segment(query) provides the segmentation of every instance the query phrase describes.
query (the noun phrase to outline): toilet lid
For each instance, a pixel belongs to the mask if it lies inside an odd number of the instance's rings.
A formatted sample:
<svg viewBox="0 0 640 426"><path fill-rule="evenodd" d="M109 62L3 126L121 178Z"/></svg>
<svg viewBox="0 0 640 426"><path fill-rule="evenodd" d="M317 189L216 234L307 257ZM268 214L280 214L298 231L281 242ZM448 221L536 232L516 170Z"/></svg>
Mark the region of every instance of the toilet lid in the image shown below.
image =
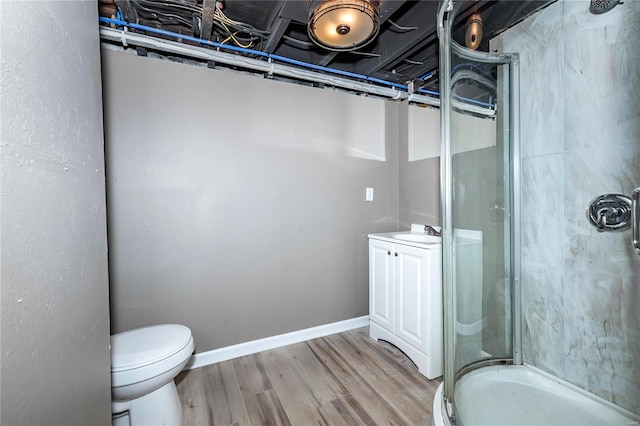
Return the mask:
<svg viewBox="0 0 640 426"><path fill-rule="evenodd" d="M191 340L191 332L189 328L179 324L166 324L135 329L116 334L111 336L111 368L112 372L134 369L160 361L174 354L184 348Z"/></svg>

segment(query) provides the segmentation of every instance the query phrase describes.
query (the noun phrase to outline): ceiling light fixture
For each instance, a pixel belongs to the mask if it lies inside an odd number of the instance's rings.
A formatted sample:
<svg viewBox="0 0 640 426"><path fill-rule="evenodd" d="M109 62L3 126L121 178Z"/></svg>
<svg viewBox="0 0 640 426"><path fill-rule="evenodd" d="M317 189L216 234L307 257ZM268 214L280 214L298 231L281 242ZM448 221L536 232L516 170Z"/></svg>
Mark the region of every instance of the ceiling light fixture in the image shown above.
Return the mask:
<svg viewBox="0 0 640 426"><path fill-rule="evenodd" d="M379 31L379 0L311 0L309 9L308 34L313 41L320 46L332 51L348 51L357 49L364 46L373 40Z"/></svg>
<svg viewBox="0 0 640 426"><path fill-rule="evenodd" d="M474 13L467 19L466 28L465 43L468 48L472 50L476 50L480 47L483 37L483 20L482 16L478 13Z"/></svg>

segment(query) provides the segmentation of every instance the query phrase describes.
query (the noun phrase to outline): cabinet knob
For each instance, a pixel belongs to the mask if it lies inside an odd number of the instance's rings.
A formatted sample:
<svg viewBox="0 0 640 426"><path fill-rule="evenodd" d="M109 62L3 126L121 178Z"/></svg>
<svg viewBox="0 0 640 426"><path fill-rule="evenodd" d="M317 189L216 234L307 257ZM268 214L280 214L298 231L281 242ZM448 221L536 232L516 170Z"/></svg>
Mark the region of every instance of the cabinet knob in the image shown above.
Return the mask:
<svg viewBox="0 0 640 426"><path fill-rule="evenodd" d="M388 255L391 255L391 253L392 252L388 251Z"/></svg>
<svg viewBox="0 0 640 426"><path fill-rule="evenodd" d="M398 253L396 251L395 254L396 258L398 255Z"/></svg>

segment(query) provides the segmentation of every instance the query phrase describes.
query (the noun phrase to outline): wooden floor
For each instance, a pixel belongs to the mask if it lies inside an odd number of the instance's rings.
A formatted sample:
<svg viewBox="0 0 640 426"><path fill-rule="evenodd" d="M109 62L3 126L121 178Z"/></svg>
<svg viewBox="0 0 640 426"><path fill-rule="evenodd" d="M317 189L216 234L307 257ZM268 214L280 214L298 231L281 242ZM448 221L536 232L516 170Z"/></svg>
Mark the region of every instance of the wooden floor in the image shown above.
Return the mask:
<svg viewBox="0 0 640 426"><path fill-rule="evenodd" d="M404 354L389 344L372 341L368 336L368 327L263 352L184 372L175 379L185 415L184 426L203 425L427 425L431 417L432 401L440 379L426 380Z"/></svg>

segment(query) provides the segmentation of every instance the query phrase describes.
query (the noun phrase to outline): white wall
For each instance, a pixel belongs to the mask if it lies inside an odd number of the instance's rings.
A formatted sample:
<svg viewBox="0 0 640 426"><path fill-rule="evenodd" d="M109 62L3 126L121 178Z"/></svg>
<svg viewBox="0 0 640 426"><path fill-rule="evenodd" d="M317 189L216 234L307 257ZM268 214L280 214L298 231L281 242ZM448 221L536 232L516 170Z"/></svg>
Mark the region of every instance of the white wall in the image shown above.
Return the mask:
<svg viewBox="0 0 640 426"><path fill-rule="evenodd" d="M440 137L439 110L413 106L409 106L407 102L403 102L398 105L399 136L400 140L399 151L399 217L402 229L408 229L412 223L440 225L440 156L439 143Z"/></svg>
<svg viewBox="0 0 640 426"><path fill-rule="evenodd" d="M367 233L398 230L398 142L397 105L391 102L166 61L103 50L107 147L111 289L113 332L166 321L191 326L199 352L368 314ZM374 202L364 202L365 187L374 187Z"/></svg>
<svg viewBox="0 0 640 426"><path fill-rule="evenodd" d="M105 425L110 423L110 370L106 219L99 45L96 2L51 2L1 1L0 8L1 137L0 141L1 331L0 422L4 424L39 425Z"/></svg>

